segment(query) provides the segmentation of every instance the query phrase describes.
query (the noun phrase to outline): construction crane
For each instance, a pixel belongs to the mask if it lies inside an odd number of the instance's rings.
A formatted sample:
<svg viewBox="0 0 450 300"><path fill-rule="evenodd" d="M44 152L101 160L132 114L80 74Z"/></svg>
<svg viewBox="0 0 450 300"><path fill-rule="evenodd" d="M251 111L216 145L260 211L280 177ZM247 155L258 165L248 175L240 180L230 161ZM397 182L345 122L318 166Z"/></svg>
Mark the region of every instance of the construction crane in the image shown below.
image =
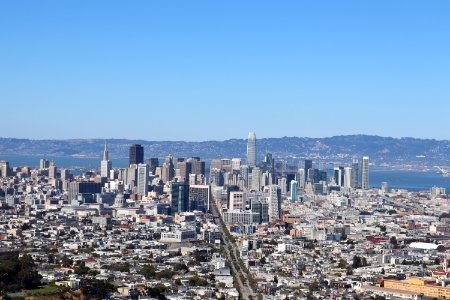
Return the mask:
<svg viewBox="0 0 450 300"><path fill-rule="evenodd" d="M435 166L439 171L440 174L444 177L448 177L450 176L450 172L446 170L441 167L437 166Z"/></svg>

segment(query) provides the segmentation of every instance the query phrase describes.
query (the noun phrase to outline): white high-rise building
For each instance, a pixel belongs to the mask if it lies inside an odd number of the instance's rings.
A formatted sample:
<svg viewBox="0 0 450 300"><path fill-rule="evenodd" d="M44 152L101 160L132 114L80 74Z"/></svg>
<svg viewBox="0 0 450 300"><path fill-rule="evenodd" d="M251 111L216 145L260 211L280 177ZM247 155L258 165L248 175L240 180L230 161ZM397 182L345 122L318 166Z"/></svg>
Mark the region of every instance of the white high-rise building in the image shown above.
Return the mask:
<svg viewBox="0 0 450 300"><path fill-rule="evenodd" d="M345 167L344 172L344 188L351 188L351 174L352 168L348 167Z"/></svg>
<svg viewBox="0 0 450 300"><path fill-rule="evenodd" d="M362 158L361 169L361 186L363 190L365 190L369 189L369 157L364 157Z"/></svg>
<svg viewBox="0 0 450 300"><path fill-rule="evenodd" d="M278 179L278 186L281 190L281 193L284 195L288 194L287 193L287 179L284 177Z"/></svg>
<svg viewBox="0 0 450 300"><path fill-rule="evenodd" d="M258 167L254 167L252 170L251 175L252 179L251 180L251 189L256 191L260 191L261 188L260 183L261 171Z"/></svg>
<svg viewBox="0 0 450 300"><path fill-rule="evenodd" d="M230 211L238 209L239 210L243 210L245 209L246 199L246 194L243 192L230 192L229 201L229 206L228 208Z"/></svg>
<svg viewBox="0 0 450 300"><path fill-rule="evenodd" d="M302 189L304 188L305 178L305 169L303 168L299 168L296 175L296 181L298 182L298 186L301 190Z"/></svg>
<svg viewBox="0 0 450 300"><path fill-rule="evenodd" d="M247 165L250 167L255 167L256 165L256 135L254 132L250 132L248 136L247 151Z"/></svg>
<svg viewBox="0 0 450 300"><path fill-rule="evenodd" d="M239 171L241 166L241 159L239 158L232 158L231 160L232 170L236 170Z"/></svg>
<svg viewBox="0 0 450 300"><path fill-rule="evenodd" d="M107 144L105 143L104 153L103 154L103 158L101 162L101 177L108 178L110 174L110 170L112 169L112 163L113 162L109 161L109 155L107 147Z"/></svg>
<svg viewBox="0 0 450 300"><path fill-rule="evenodd" d="M143 196L147 196L148 192L148 188L149 170L149 166L146 164L139 164L137 170L138 170L137 175L137 194Z"/></svg>

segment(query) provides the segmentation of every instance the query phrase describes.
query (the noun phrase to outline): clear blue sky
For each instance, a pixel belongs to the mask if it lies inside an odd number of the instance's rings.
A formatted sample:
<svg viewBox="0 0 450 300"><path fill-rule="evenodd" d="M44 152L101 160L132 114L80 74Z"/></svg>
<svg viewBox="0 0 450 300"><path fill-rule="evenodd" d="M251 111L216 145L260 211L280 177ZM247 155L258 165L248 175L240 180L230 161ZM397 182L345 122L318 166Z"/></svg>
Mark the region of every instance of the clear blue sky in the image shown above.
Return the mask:
<svg viewBox="0 0 450 300"><path fill-rule="evenodd" d="M0 86L1 136L33 138L135 138L151 140L194 140L246 138L248 131L255 131L258 137L302 136L319 137L359 133L398 137L405 136L444 139L450 138L450 1L377 0L369 1L158 1L36 1L0 0Z"/></svg>

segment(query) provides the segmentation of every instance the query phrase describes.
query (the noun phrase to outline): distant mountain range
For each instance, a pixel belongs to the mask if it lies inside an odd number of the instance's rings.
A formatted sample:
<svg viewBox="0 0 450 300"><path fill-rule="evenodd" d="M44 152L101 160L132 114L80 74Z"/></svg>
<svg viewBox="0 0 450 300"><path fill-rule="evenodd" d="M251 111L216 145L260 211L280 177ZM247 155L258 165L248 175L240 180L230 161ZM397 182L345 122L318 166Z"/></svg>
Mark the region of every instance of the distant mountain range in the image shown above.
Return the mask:
<svg viewBox="0 0 450 300"><path fill-rule="evenodd" d="M349 135L324 138L283 137L279 138L266 138L257 140L258 158L262 159L265 153L270 152L278 159L282 159L292 163L311 157L315 162L344 163L351 163L352 159L364 156L369 156L372 164L380 166L392 166L417 169L431 167L437 165L446 166L450 165L450 141L412 138L397 138L363 135ZM0 155L16 155L50 157L72 156L101 157L105 141L108 145L111 159L127 157L129 146L134 143L141 144L145 147L145 156L162 158L169 154L179 157L199 156L203 159L208 160L215 158L229 158L238 157L245 158L247 141L243 139L232 139L221 141L188 142L180 141L155 141L116 139L33 140L28 139L0 138Z"/></svg>

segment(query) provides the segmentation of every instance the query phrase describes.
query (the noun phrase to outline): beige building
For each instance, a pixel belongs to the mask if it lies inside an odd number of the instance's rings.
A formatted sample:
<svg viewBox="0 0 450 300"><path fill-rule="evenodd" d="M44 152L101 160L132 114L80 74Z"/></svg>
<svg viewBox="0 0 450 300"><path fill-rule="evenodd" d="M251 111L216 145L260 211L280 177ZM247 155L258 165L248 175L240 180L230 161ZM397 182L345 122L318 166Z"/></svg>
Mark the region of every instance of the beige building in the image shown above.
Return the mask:
<svg viewBox="0 0 450 300"><path fill-rule="evenodd" d="M405 280L384 280L384 288L411 292L413 293L422 294L427 297L446 298L450 298L450 288L443 286L437 284L435 280L427 280L427 279L411 277Z"/></svg>

